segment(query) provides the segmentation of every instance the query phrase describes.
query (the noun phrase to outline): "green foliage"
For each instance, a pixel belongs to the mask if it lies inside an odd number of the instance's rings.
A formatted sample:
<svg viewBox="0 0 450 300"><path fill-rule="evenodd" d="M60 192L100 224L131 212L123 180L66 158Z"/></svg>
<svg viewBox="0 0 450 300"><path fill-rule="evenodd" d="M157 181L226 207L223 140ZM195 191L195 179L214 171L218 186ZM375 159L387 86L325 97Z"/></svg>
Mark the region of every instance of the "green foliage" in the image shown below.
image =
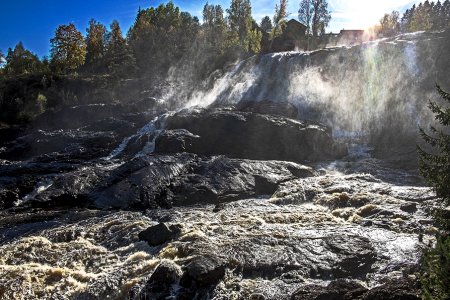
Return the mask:
<svg viewBox="0 0 450 300"><path fill-rule="evenodd" d="M286 0L280 0L279 4L276 5L275 10L275 14L273 19L274 23L274 27L271 33L271 38L275 38L281 35L282 34L286 24L287 12L287 5L288 1Z"/></svg>
<svg viewBox="0 0 450 300"><path fill-rule="evenodd" d="M76 28L74 24L70 23L69 25L60 25L55 32L55 36L51 40L51 66L58 72L65 72L72 71L84 64L86 53L86 45L82 34Z"/></svg>
<svg viewBox="0 0 450 300"><path fill-rule="evenodd" d="M201 53L204 57L200 60L206 73L212 72L215 68L220 67L221 58L224 56L228 49L227 40L228 34L226 21L224 17L224 11L220 5L210 5L206 3L203 10L203 24L200 33L199 32L197 47L193 50Z"/></svg>
<svg viewBox="0 0 450 300"><path fill-rule="evenodd" d="M431 4L428 0L423 3L421 3L417 6L414 4L411 8L406 10L406 11L401 19L400 25L402 32L413 32L417 31L438 30L442 30L450 28L450 1L446 0L443 4L439 0L437 3L431 2Z"/></svg>
<svg viewBox="0 0 450 300"><path fill-rule="evenodd" d="M331 15L328 9L328 4L326 0L302 0L300 3L299 15L299 19L307 28L307 35L313 34L311 35L316 38L324 34L326 29L328 26L331 19Z"/></svg>
<svg viewBox="0 0 450 300"><path fill-rule="evenodd" d="M255 28L249 32L248 38L248 42L249 46L248 50L251 54L255 54L260 53L261 49L262 32Z"/></svg>
<svg viewBox="0 0 450 300"><path fill-rule="evenodd" d="M250 0L232 0L231 5L229 9L227 9L228 19L228 23L230 32L228 38L228 45L232 47L234 46L239 52L243 54L252 53L257 53L255 51L257 47L255 47L256 43L260 43L262 35L258 33L254 32L252 14L252 10ZM256 39L260 38L259 41Z"/></svg>
<svg viewBox="0 0 450 300"><path fill-rule="evenodd" d="M20 75L36 73L44 71L45 67L42 63L37 56L30 51L25 49L22 43L20 42L15 46L14 51L10 48L5 59L6 63L4 67L5 74L11 76L16 76Z"/></svg>
<svg viewBox="0 0 450 300"><path fill-rule="evenodd" d="M191 47L197 36L198 31L200 27L198 19L185 12L180 12L180 9L173 4L173 1L166 4L161 4L156 8L152 7L144 10L139 10L135 22L128 32L127 39L137 61L137 64L142 75L165 75L169 68L181 59L184 53Z"/></svg>
<svg viewBox="0 0 450 300"><path fill-rule="evenodd" d="M268 32L272 30L273 29L273 25L271 20L269 16L265 16L262 20L260 24L260 28L265 32Z"/></svg>
<svg viewBox="0 0 450 300"><path fill-rule="evenodd" d="M102 24L91 18L86 34L86 66L93 70L99 70L102 66L102 60L104 57L106 50L107 36L107 32L106 27Z"/></svg>
<svg viewBox="0 0 450 300"><path fill-rule="evenodd" d="M450 125L450 108L446 108L435 102L430 102L429 107L442 128L439 129L434 126L430 127L430 134L426 133L422 128L420 131L422 137L434 152L426 151L418 146L420 159L419 160L420 171L430 185L434 187L439 198L442 199L443 205L448 207L450 203L450 136L447 131ZM437 235L437 242L435 247L427 252L424 257L423 264L422 286L424 299L450 299L450 239L449 235L450 227L449 213L448 209L437 209L435 216L436 222L442 232ZM450 94L444 91L437 85L438 93L444 101L450 104Z"/></svg>
<svg viewBox="0 0 450 300"><path fill-rule="evenodd" d="M311 33L311 27L312 17L314 13L313 0L302 0L300 3L300 8L298 12L298 18L300 22L304 24L307 28L306 33L309 36Z"/></svg>
<svg viewBox="0 0 450 300"><path fill-rule="evenodd" d="M380 21L380 29L379 33L380 33L385 37L392 36L399 32L400 28L399 17L399 13L398 11L394 11L390 14L385 14L383 18Z"/></svg>
<svg viewBox="0 0 450 300"><path fill-rule="evenodd" d="M445 205L449 205L450 195L450 135L445 133L444 129L438 129L434 126L430 126L431 134L427 134L423 129L420 130L422 138L435 150L434 153L430 153L419 147L419 151L420 159L419 163L421 172L428 182L430 184L435 188L438 196L445 200L444 201ZM444 128L450 126L450 108L445 108L434 102L430 102L429 107L434 114L436 119ZM450 104L450 94L446 93L440 87L436 87L441 98Z"/></svg>
<svg viewBox="0 0 450 300"><path fill-rule="evenodd" d="M447 236L439 236L437 240L435 248L428 251L424 257L423 264L424 273L421 279L423 295L423 299L436 300L443 300L450 299L450 238Z"/></svg>
<svg viewBox="0 0 450 300"><path fill-rule="evenodd" d="M105 58L105 64L108 69L109 74L117 78L121 78L125 76L129 76L134 74L136 70L136 64L135 59L132 53L129 49L125 39L122 34L122 32L119 24L115 19L110 26L110 31L107 36L107 40Z"/></svg>

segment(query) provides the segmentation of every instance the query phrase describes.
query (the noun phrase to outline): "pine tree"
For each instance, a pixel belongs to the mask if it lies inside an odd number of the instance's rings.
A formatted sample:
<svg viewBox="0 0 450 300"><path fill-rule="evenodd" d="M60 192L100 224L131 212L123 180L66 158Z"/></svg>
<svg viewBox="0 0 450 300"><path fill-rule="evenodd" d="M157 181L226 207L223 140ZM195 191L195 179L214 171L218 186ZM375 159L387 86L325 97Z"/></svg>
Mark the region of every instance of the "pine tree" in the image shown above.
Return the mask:
<svg viewBox="0 0 450 300"><path fill-rule="evenodd" d="M253 21L252 16L252 10L250 0L232 0L231 5L229 9L227 9L228 19L228 23L230 30L230 34L228 38L228 42L231 46L234 44L240 48L240 51L246 53L254 53L260 45L262 34L255 29L252 28Z"/></svg>
<svg viewBox="0 0 450 300"><path fill-rule="evenodd" d="M328 10L328 4L326 0L313 0L313 6L312 27L311 25L313 37L317 37L324 34L327 26L328 26L331 19L331 15L329 11Z"/></svg>
<svg viewBox="0 0 450 300"><path fill-rule="evenodd" d="M76 28L74 24L70 23L69 25L61 25L56 30L54 38L51 39L51 64L56 71L69 71L74 70L85 63L86 49L86 45L82 34Z"/></svg>
<svg viewBox="0 0 450 300"><path fill-rule="evenodd" d="M264 32L268 32L272 30L273 29L273 25L271 20L269 16L266 16L261 20L260 27Z"/></svg>
<svg viewBox="0 0 450 300"><path fill-rule="evenodd" d="M37 56L30 51L25 49L21 41L13 49L9 48L5 59L6 63L4 68L7 75L15 76L25 74L30 74L40 72L44 70L42 63Z"/></svg>
<svg viewBox="0 0 450 300"><path fill-rule="evenodd" d="M450 125L450 107L444 107L434 102L430 102L429 107L442 127L442 129L438 129L432 125L430 128L430 135L421 129L421 135L426 143L434 150L432 153L426 151L419 147L418 148L420 158L419 163L421 172L429 184L435 188L438 197L442 199L443 205L448 207L450 203L450 135L448 130ZM424 299L450 299L450 222L448 209L438 209L435 215L437 223L441 231L437 236L437 242L434 248L425 253L423 261L422 287ZM450 94L444 91L437 85L438 93L447 104L450 105Z"/></svg>
<svg viewBox="0 0 450 300"><path fill-rule="evenodd" d="M443 14L442 12L443 20L443 24L444 28L450 28L450 0L446 0L443 4Z"/></svg>
<svg viewBox="0 0 450 300"><path fill-rule="evenodd" d="M89 68L98 70L100 66L102 60L105 54L106 48L107 31L105 26L101 23L97 22L93 19L90 19L89 26L87 30L86 39L86 64Z"/></svg>
<svg viewBox="0 0 450 300"><path fill-rule="evenodd" d="M275 14L273 19L274 25L274 27L272 32L272 36L273 38L282 34L283 31L285 26L287 15L287 7L288 1L286 0L280 0L279 4L276 5L275 10Z"/></svg>
<svg viewBox="0 0 450 300"><path fill-rule="evenodd" d="M115 19L110 26L110 32L107 39L107 48L105 56L106 60L106 65L111 75L120 77L132 75L136 71L136 67L135 60L132 54L129 50L119 24Z"/></svg>
<svg viewBox="0 0 450 300"><path fill-rule="evenodd" d="M436 150L436 153L432 154L427 152L421 148L419 148L420 160L420 168L421 172L426 179L436 190L437 195L443 199L446 206L450 205L450 135L445 132L444 129L438 129L434 126L430 126L431 134L427 134L422 128L420 131L422 137L426 143ZM448 129L450 125L450 108L445 108L439 105L435 102L430 102L429 107L434 114L436 119L443 127ZM441 97L450 104L450 94L445 92L439 87L437 87L438 92Z"/></svg>
<svg viewBox="0 0 450 300"><path fill-rule="evenodd" d="M311 27L312 17L314 12L314 8L312 4L313 0L302 0L300 3L300 8L298 12L298 17L300 22L304 24L307 28L305 33L309 36L311 33Z"/></svg>
<svg viewBox="0 0 450 300"><path fill-rule="evenodd" d="M432 13L432 28L433 30L437 30L442 28L444 24L443 23L443 7L440 1L441 0L437 0L439 1L433 6Z"/></svg>

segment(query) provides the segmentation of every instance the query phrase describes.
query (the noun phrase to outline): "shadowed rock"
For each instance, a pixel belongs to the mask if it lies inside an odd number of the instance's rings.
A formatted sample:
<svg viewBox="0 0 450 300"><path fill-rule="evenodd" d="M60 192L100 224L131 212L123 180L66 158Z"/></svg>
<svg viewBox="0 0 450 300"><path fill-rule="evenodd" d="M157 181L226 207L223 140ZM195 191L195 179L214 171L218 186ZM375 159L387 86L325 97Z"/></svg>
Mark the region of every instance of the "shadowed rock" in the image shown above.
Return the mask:
<svg viewBox="0 0 450 300"><path fill-rule="evenodd" d="M165 223L159 223L159 224L151 227L139 233L139 239L147 242L151 246L156 246L160 245L169 241L179 234L180 230L176 226L172 226L168 227Z"/></svg>
<svg viewBox="0 0 450 300"><path fill-rule="evenodd" d="M263 160L278 160L302 162L341 157L346 155L347 151L345 147L334 142L329 128L322 125L297 121L281 117L221 109L209 110L186 111L178 113L167 119L166 130L177 130L159 136L156 141L156 153L175 153L183 151L204 155L226 155L230 157ZM188 131L179 131L180 128Z"/></svg>

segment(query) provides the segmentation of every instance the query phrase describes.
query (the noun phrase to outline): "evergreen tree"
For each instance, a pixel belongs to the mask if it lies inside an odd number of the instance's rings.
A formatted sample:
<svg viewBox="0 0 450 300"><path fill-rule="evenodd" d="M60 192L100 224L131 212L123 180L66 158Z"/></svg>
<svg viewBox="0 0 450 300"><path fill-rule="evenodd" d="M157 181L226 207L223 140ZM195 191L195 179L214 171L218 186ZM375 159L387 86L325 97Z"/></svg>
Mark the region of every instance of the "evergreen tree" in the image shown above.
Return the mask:
<svg viewBox="0 0 450 300"><path fill-rule="evenodd" d="M427 134L422 128L420 131L424 141L438 152L435 154L430 154L419 147L420 161L420 168L421 172L430 184L435 187L438 196L443 198L446 206L450 205L450 135L446 134L444 130L440 130L433 126L430 127L431 134ZM437 121L444 127L450 128L450 108L445 108L439 105L435 102L430 102L429 107L434 114ZM450 104L450 94L446 93L439 87L437 87L439 93L442 98Z"/></svg>
<svg viewBox="0 0 450 300"><path fill-rule="evenodd" d="M409 29L411 32L425 30L425 31L433 29L432 28L432 21L431 17L432 9L430 2L426 0L424 4L420 3L413 13Z"/></svg>
<svg viewBox="0 0 450 300"><path fill-rule="evenodd" d="M409 28L409 23L408 25L411 16L411 12L410 9L407 9L403 15L400 21L400 28L403 33L407 32L409 31L408 26Z"/></svg>
<svg viewBox="0 0 450 300"><path fill-rule="evenodd" d="M86 41L86 65L92 69L98 69L105 54L106 48L107 31L105 26L101 23L97 22L92 18L89 23L89 26L87 30Z"/></svg>
<svg viewBox="0 0 450 300"><path fill-rule="evenodd" d="M275 10L275 14L273 19L274 23L274 27L272 32L272 36L273 38L282 34L283 31L285 26L287 14L287 7L288 1L286 0L280 0L279 4L276 5Z"/></svg>
<svg viewBox="0 0 450 300"><path fill-rule="evenodd" d="M307 28L305 33L309 36L311 33L311 28L312 16L314 12L313 1L314 0L302 0L300 3L300 8L298 12L298 17L300 22L304 24Z"/></svg>
<svg viewBox="0 0 450 300"><path fill-rule="evenodd" d="M443 7L440 1L441 0L437 0L439 1L433 6L432 13L432 28L433 30L437 30L441 28L443 28L444 24L443 23L444 16L443 15Z"/></svg>
<svg viewBox="0 0 450 300"><path fill-rule="evenodd" d="M142 75L155 76L159 75L164 76L170 67L178 62L192 45L196 38L200 27L199 20L188 13L183 12L170 1L166 4L161 4L157 8L151 7L147 9L139 11L134 24L130 29L127 35L129 44L136 58L138 66Z"/></svg>
<svg viewBox="0 0 450 300"><path fill-rule="evenodd" d="M380 21L380 29L379 33L386 37L388 36L392 36L396 34L397 34L400 29L399 17L399 13L398 11L394 11L390 14L385 14L383 18Z"/></svg>
<svg viewBox="0 0 450 300"><path fill-rule="evenodd" d="M313 0L313 9L312 24L311 29L312 27L312 33L314 37L325 34L326 27L327 27L331 19L331 15L329 11L328 10L328 4L326 0Z"/></svg>
<svg viewBox="0 0 450 300"><path fill-rule="evenodd" d="M76 28L74 24L70 23L69 25L62 25L57 28L54 36L51 40L51 64L56 71L69 71L77 69L79 66L84 65L86 53L86 45L82 34Z"/></svg>
<svg viewBox="0 0 450 300"><path fill-rule="evenodd" d="M237 46L241 52L248 53L246 52L254 53L259 49L262 35L258 30L252 28L253 19L252 18L252 10L250 0L232 0L231 5L229 9L227 9L228 18L228 22L230 30L230 35L228 38L228 43L232 46L233 44Z"/></svg>
<svg viewBox="0 0 450 300"><path fill-rule="evenodd" d="M443 18L443 27L446 28L450 28L450 0L446 0L443 4L443 10L442 14Z"/></svg>
<svg viewBox="0 0 450 300"><path fill-rule="evenodd" d="M271 20L269 16L266 16L261 20L260 27L264 32L268 32L272 30L273 29L273 25Z"/></svg>
<svg viewBox="0 0 450 300"><path fill-rule="evenodd" d="M204 38L202 42L205 46L209 48L209 51L219 56L223 53L225 45L226 33L227 28L226 23L224 16L224 11L220 5L210 5L206 3L203 10L203 26Z"/></svg>
<svg viewBox="0 0 450 300"><path fill-rule="evenodd" d="M29 74L43 71L44 69L42 63L37 56L30 51L25 49L21 41L14 47L14 50L9 47L7 55L5 59L6 63L4 68L7 75L14 76L25 74Z"/></svg>
<svg viewBox="0 0 450 300"><path fill-rule="evenodd" d="M135 60L132 54L129 50L119 24L115 19L110 26L110 33L108 34L105 58L106 58L106 65L110 73L110 74L121 77L124 76L131 75L135 72L136 68Z"/></svg>
<svg viewBox="0 0 450 300"><path fill-rule="evenodd" d="M448 131L450 124L450 108L441 106L435 102L430 102L429 106L435 117L442 127L442 130L432 126L430 128L430 135L421 129L420 131L424 140L434 151L430 153L418 147L420 159L419 162L421 172L429 184L435 188L438 197L442 200L442 204L448 207L450 204L450 136ZM449 214L447 210L438 209L436 216L437 223L441 230L441 233L437 235L437 242L434 248L426 253L423 262L424 273L422 279L423 299L450 299L450 223ZM438 92L447 105L450 105L450 94L437 87Z"/></svg>

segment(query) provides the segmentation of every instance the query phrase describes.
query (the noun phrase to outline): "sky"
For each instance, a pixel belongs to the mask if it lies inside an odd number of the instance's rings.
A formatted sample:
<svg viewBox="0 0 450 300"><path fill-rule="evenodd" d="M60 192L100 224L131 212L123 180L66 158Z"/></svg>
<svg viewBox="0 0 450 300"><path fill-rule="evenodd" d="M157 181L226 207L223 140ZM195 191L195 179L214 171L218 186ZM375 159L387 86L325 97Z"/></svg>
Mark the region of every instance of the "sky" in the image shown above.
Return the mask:
<svg viewBox="0 0 450 300"><path fill-rule="evenodd" d="M90 18L93 18L105 24L110 24L114 19L118 20L125 34L133 22L139 7L145 8L159 5L168 1L146 0L81 0L77 1L59 0L17 0L13 1L0 0L0 49L5 54L9 47L13 47L21 40L25 47L42 57L49 54L50 40L57 26L63 24L73 23L84 35ZM342 29L364 29L377 23L384 13L396 10L402 12L414 4L422 1L415 0L328 0L332 18L328 31L338 32ZM252 0L253 16L258 22L266 15L273 16L275 4L280 0ZM174 0L173 2L183 10L201 18L202 9L207 0ZM290 0L288 7L289 18L296 18L300 0ZM230 4L230 0L209 0L209 4L218 4L227 9Z"/></svg>

